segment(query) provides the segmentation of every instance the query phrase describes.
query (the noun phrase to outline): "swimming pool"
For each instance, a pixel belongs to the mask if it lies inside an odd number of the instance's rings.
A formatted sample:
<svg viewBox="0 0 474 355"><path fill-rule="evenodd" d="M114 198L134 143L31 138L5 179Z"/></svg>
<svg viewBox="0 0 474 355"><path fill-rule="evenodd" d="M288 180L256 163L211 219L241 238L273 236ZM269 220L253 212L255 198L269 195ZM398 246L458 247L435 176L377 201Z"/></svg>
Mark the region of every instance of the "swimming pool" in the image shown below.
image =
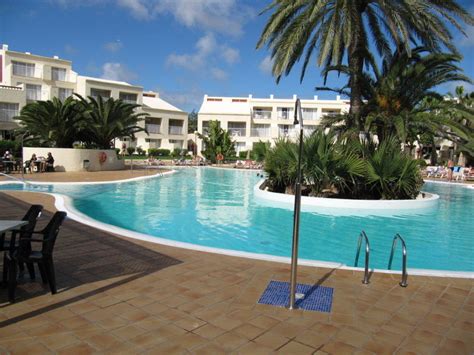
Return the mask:
<svg viewBox="0 0 474 355"><path fill-rule="evenodd" d="M263 206L253 197L253 187L260 179L255 171L241 171L207 168L185 168L172 175L139 181L122 183L87 185L51 185L47 186L14 184L0 185L0 189L23 189L61 194L71 197L74 208L98 221L160 238L202 246L244 252L286 257L290 257L293 215L292 210ZM407 242L409 268L474 272L474 250L472 213L474 190L456 186L427 183L422 190L438 194L440 198L438 208L422 215L403 215L390 217L372 216L338 216L304 212L301 216L300 242L299 255L301 259L328 261L353 266L358 236L361 230L365 230L371 242L371 268L387 269L392 239L395 233L400 233ZM400 269L401 259L399 249L395 257L393 269Z"/></svg>

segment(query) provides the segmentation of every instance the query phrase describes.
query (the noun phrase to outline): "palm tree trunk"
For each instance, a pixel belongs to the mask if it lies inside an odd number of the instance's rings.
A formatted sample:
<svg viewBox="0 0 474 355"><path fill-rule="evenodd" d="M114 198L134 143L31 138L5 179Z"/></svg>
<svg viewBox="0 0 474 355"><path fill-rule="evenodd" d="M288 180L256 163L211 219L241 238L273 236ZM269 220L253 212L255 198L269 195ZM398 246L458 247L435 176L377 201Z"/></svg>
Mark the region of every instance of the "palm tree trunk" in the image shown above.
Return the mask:
<svg viewBox="0 0 474 355"><path fill-rule="evenodd" d="M349 49L348 59L350 72L350 88L351 92L350 103L350 109L349 113L354 117L354 121L360 132L365 131L364 123L361 117L361 110L363 103L362 98L363 62L364 52L363 33L362 35L363 27L362 19L361 15L363 11L361 11L357 17L358 23L355 27L354 41L351 45Z"/></svg>

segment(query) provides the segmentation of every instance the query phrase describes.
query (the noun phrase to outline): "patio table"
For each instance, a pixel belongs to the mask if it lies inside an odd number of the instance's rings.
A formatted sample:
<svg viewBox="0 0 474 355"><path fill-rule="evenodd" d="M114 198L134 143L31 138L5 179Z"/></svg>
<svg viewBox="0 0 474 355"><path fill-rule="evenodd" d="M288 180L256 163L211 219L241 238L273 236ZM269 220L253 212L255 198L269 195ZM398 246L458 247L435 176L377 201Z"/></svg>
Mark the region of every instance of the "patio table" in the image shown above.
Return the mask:
<svg viewBox="0 0 474 355"><path fill-rule="evenodd" d="M17 230L28 223L28 221L18 220L0 220L0 234L13 230Z"/></svg>
<svg viewBox="0 0 474 355"><path fill-rule="evenodd" d="M13 231L10 243L10 253L13 251L16 243L16 234L15 232L19 230L24 225L28 224L28 221L18 220L0 220L0 235L9 231ZM2 280L1 284L2 284L3 287L6 283L6 280Z"/></svg>

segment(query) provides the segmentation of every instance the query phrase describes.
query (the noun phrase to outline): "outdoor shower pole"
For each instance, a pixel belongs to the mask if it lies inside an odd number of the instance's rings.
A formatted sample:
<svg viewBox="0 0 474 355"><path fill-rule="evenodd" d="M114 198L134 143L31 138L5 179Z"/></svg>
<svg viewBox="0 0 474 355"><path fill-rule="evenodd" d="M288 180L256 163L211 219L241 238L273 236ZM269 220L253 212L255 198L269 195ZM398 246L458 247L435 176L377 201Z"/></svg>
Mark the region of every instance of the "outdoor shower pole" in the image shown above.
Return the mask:
<svg viewBox="0 0 474 355"><path fill-rule="evenodd" d="M301 182L302 178L301 167L301 162L303 150L303 119L300 99L297 99L295 103L294 124L300 124L300 133L298 162L297 179L295 185L295 198L294 209L293 232L292 250L291 267L290 290L290 296L289 309L291 310L295 308L297 273L298 251L299 230L301 202ZM298 114L299 113L300 119L298 122Z"/></svg>

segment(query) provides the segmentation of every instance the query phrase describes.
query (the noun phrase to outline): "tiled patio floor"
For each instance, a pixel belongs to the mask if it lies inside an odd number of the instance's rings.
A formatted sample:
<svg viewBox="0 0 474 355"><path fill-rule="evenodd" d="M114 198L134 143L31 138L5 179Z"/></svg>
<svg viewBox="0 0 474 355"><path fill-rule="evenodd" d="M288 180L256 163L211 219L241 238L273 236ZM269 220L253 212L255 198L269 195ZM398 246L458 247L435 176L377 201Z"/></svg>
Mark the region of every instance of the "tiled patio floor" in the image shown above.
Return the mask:
<svg viewBox="0 0 474 355"><path fill-rule="evenodd" d="M299 283L318 284L335 288L331 313L291 310L256 304L270 280L288 280L289 265L196 252L120 238L68 220L63 227L56 246L55 256L59 293L53 296L39 281L31 282L27 276L19 285L16 304L6 303L6 288L0 291L0 353L60 353L65 354L108 353L119 354L146 353L169 354L176 353L217 354L224 353L263 354L276 352L284 354L332 353L337 354L393 353L408 354L472 354L474 350L474 280L409 276L407 289L398 286L399 276L374 274L369 285L361 284L362 274L349 271L303 267L299 269ZM0 219L21 217L29 205L0 192ZM34 196L49 205L51 198ZM51 214L46 213L42 220L47 220Z"/></svg>

